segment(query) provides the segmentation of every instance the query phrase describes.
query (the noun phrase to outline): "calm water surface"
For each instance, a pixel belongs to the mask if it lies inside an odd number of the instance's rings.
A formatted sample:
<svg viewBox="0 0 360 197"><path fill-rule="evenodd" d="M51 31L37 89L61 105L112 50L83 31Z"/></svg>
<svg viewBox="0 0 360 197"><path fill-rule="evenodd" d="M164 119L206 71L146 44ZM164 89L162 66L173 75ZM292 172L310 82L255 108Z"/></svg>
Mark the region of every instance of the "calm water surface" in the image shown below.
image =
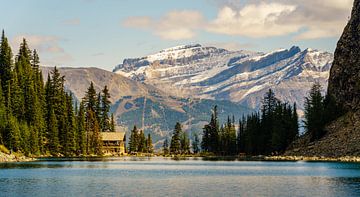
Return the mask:
<svg viewBox="0 0 360 197"><path fill-rule="evenodd" d="M293 162L258 162L236 161L205 161L201 159L175 160L164 158L115 158L98 161L46 161L22 163L0 163L0 196L137 196L261 196L360 196L360 163Z"/></svg>

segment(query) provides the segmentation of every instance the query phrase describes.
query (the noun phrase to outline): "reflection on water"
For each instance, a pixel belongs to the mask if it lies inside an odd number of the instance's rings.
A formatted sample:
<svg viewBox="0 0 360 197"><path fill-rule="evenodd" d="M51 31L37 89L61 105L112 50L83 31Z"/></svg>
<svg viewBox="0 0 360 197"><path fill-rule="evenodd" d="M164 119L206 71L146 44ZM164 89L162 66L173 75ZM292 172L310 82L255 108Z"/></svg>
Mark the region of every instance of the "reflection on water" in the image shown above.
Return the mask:
<svg viewBox="0 0 360 197"><path fill-rule="evenodd" d="M169 158L124 157L120 158L99 158L92 160L66 159L60 160L19 163L0 163L0 196L360 196L360 163L293 162L211 161L203 160L199 158L178 158L174 160Z"/></svg>

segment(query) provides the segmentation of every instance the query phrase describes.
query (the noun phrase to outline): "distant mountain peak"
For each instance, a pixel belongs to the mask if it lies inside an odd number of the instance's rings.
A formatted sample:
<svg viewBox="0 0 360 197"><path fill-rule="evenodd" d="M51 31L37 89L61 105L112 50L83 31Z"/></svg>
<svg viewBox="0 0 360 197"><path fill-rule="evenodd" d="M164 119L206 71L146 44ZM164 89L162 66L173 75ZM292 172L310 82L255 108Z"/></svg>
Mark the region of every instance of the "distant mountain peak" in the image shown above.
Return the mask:
<svg viewBox="0 0 360 197"><path fill-rule="evenodd" d="M182 97L192 97L232 101L242 103L250 107L256 108L260 105L259 98L270 88L274 89L278 94L279 98L292 103L297 102L301 109L303 102L303 98L314 82L319 81L326 89L326 83L331 65L333 60L333 54L313 49L302 50L297 46L293 46L287 49L280 49L267 53L244 51L230 51L213 47L202 46L198 44L192 45L182 45L162 50L152 55L140 58L127 59L121 64L117 66L114 70L118 74L159 87L164 90L170 92L176 89L183 93Z"/></svg>

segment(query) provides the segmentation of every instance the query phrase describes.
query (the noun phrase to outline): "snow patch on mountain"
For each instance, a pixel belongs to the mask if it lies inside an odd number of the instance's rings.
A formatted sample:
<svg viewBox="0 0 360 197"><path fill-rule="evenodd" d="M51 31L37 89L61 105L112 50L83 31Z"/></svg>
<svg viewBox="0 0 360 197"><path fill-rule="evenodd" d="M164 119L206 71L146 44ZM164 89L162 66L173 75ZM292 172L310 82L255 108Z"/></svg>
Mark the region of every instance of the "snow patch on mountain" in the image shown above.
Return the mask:
<svg viewBox="0 0 360 197"><path fill-rule="evenodd" d="M253 108L258 108L263 95L269 88L273 89L278 97L285 101L298 103L300 110L303 106L303 99L314 82L320 82L326 90L326 84L333 59L333 54L326 52L308 48L302 51L299 47L294 46L289 49L279 49L268 53L245 51L230 51L213 47L207 47L197 44L193 45L184 45L162 50L157 53L143 57L126 59L114 69L115 73L140 81L153 85L167 92L180 92L182 95L177 96L223 100L228 100L246 105Z"/></svg>

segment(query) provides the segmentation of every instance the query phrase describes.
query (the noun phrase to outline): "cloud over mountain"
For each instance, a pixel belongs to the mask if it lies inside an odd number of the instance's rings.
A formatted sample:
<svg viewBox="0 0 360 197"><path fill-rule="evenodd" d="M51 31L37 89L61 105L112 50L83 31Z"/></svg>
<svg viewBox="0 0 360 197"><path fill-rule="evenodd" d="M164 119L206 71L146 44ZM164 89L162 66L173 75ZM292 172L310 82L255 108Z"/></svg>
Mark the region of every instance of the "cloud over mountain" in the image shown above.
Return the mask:
<svg viewBox="0 0 360 197"><path fill-rule="evenodd" d="M260 1L225 0L215 2L218 9L216 18L206 18L201 12L194 10L190 10L170 11L158 19L153 18L146 16L133 16L124 20L122 24L127 27L136 28L149 31L163 39L168 40L181 40L194 38L201 31L212 33L235 36L240 36L256 38L291 35L294 39L301 40L323 38L334 37L339 36L349 16L352 0L330 0L325 3L321 0L284 0Z"/></svg>

